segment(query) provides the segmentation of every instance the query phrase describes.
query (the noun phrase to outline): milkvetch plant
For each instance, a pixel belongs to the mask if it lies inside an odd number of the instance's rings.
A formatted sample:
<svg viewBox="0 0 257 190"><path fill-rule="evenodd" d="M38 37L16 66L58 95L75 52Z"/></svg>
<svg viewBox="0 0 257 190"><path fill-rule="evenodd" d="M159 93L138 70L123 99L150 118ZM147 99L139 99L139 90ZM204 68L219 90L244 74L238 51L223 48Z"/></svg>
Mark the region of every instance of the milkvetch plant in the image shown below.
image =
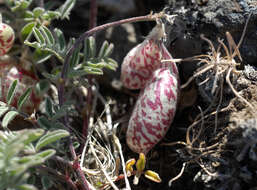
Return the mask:
<svg viewBox="0 0 257 190"><path fill-rule="evenodd" d="M173 119L174 118L177 104L179 89L179 78L177 66L172 60L172 58L162 41L165 36L165 32L162 26L162 24L157 22L156 26L143 42L131 50L124 59L122 66L121 79L125 87L132 89L141 89L140 94L136 103L129 122L126 136L127 144L134 152L147 154L151 149L154 146L162 139L168 130ZM171 60L164 63L160 61L164 59Z"/></svg>
<svg viewBox="0 0 257 190"><path fill-rule="evenodd" d="M37 189L32 184L28 184L28 179L30 175L30 169L35 166L42 164L47 160L54 155L56 151L53 149L49 149L41 150L49 144L69 135L68 131L62 130L57 130L45 133L43 129L34 129L32 130L25 130L17 132L5 131L0 131L0 185L1 183L0 190L13 189L24 189L31 190Z"/></svg>
<svg viewBox="0 0 257 190"><path fill-rule="evenodd" d="M119 66L110 56L114 47L114 45L106 41L102 43L99 49L96 46L96 39L90 35L109 27L131 22L142 21L153 21L159 18L164 18L165 14L161 13L126 19L98 26L84 33L78 38L67 38L61 29L52 26L52 20L61 21L64 19L69 19L69 15L76 2L75 0L66 0L58 8L53 1L48 1L46 5L42 0L40 6L35 6L40 1L26 0L5 0L6 4L11 12L11 14L7 14L3 11L3 23L7 23L11 27L15 33L15 42L12 48L6 50L4 56L8 61L0 65L1 73L0 107L1 125L5 131L9 131L9 126L18 115L28 121L32 127L36 127L41 130L48 130L37 140L31 140L29 145L34 151L25 152L26 146L20 146L9 160L27 159L27 154L32 155L42 156L44 159L35 158L38 162L28 164L21 174L10 176L10 179L20 179L14 187L8 179L4 187L16 189L34 189L36 188L28 183L28 175L33 176L33 170L37 164L36 170L40 175L46 172L54 176L54 180L58 179L73 189L90 189L86 178L79 165L80 153L76 146L87 138L87 134L83 134L83 140L76 135L71 122L74 116L81 118L82 113L76 106L77 100L72 96L78 92L78 87L85 86L90 93L91 83L85 78L89 75L102 75L104 68L114 70ZM161 33L154 33L147 46L150 47L155 44L157 57L155 57L157 66L151 72L162 68L159 61L163 58L167 59L171 58L160 41ZM142 173L147 177L158 180L158 175L151 171L144 171L145 159L141 155L136 164L137 172L136 176L139 178ZM51 187L46 179L51 180L47 175L41 178L41 186L46 189ZM64 167L57 168L53 169L52 159L61 163ZM152 79L152 75L149 75L140 88L144 89L147 85L148 81ZM17 141L19 134L22 138L24 133L11 133L17 135L14 141ZM14 167L16 163L11 161L7 167ZM26 130L26 134L34 133L34 130ZM68 141L62 141L61 138L68 136ZM151 55L151 51L146 50L145 53ZM52 157L56 150L57 156ZM45 68L50 64L54 64L49 67ZM37 101L34 103L35 96ZM48 158L49 162L45 162ZM47 154L43 151L48 151ZM21 167L23 162L20 162ZM86 121L84 125L87 126Z"/></svg>

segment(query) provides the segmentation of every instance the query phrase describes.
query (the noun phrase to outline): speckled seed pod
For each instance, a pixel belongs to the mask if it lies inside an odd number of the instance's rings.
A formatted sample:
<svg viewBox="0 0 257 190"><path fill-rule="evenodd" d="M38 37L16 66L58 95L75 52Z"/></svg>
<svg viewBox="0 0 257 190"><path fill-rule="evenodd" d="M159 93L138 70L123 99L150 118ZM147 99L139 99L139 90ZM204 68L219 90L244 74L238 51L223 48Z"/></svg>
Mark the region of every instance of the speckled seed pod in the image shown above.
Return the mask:
<svg viewBox="0 0 257 190"><path fill-rule="evenodd" d="M169 128L173 120L175 114L179 90L179 79L178 70L176 64L171 61L163 63L160 61L173 59L162 42L161 38L164 37L164 32L162 26L158 24L148 36L145 41L134 48L130 51L123 61L121 79L125 87L132 89L141 89L140 94L136 103L130 119L126 135L127 144L133 151L138 153L142 152L147 154L151 148L157 144L165 135Z"/></svg>
<svg viewBox="0 0 257 190"><path fill-rule="evenodd" d="M0 56L2 56L6 54L11 48L13 44L15 37L14 31L13 30L9 25L2 23L0 23Z"/></svg>
<svg viewBox="0 0 257 190"><path fill-rule="evenodd" d="M121 80L123 84L126 88L133 89L139 89L143 87L152 74L153 71L160 67L160 57L161 57L160 52L159 44L154 42L155 41L151 39L149 40L147 39L142 43L135 47L128 53L123 62L121 70Z"/></svg>
<svg viewBox="0 0 257 190"><path fill-rule="evenodd" d="M17 65L15 61L8 57L3 57L1 58L0 59L0 75L2 83L1 84L2 93L2 97L0 97L0 101L6 102L6 98L8 90L11 84L17 79L18 79L18 84L16 88L16 92L11 105L17 108L17 103L20 96L25 92L27 88L32 87L33 89L30 97L25 103L22 108L22 111L27 113L29 114L33 113L34 110L37 110L41 101L41 97L35 94L35 86L38 81L38 80L36 76L32 71L33 70L27 70L23 67L21 65Z"/></svg>
<svg viewBox="0 0 257 190"><path fill-rule="evenodd" d="M142 43L133 48L126 56L123 61L121 68L121 80L123 84L126 88L133 89L140 89L144 87L146 83L152 75L153 71L161 67L161 59L172 58L169 56L165 57L162 51L167 51L160 39L165 35L162 30L161 25L157 25L153 30Z"/></svg>
<svg viewBox="0 0 257 190"><path fill-rule="evenodd" d="M177 102L178 92L178 85L179 87L178 77L172 73L171 69L166 67L167 68L161 68L156 70L146 84L145 88L141 90L141 92L135 106L130 119L126 135L126 139L127 143L131 150L138 153L142 152L147 154L150 149L154 146L164 137L170 126L173 120L175 114Z"/></svg>

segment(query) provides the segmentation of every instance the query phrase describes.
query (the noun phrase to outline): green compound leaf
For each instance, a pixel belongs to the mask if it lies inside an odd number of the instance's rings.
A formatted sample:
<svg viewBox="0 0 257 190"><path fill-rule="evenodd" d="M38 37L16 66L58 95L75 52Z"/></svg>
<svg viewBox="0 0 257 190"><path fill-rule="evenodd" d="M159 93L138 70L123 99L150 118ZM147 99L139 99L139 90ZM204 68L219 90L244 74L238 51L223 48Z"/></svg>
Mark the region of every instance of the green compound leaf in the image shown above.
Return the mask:
<svg viewBox="0 0 257 190"><path fill-rule="evenodd" d="M44 26L40 26L40 28L39 29L45 38L48 45L53 46L51 45L55 44L55 42L54 38L52 34L48 28Z"/></svg>
<svg viewBox="0 0 257 190"><path fill-rule="evenodd" d="M111 42L111 45L110 43L104 54L104 57L108 57L112 54L114 47L114 46Z"/></svg>
<svg viewBox="0 0 257 190"><path fill-rule="evenodd" d="M46 79L42 80L40 80L36 85L36 90L37 94L42 95L44 95L49 90L50 86L50 82Z"/></svg>
<svg viewBox="0 0 257 190"><path fill-rule="evenodd" d="M33 166L38 165L44 162L44 161L48 159L56 153L56 151L52 149L48 149L48 150L43 151L36 154L22 157L18 162L20 164L24 165L28 168Z"/></svg>
<svg viewBox="0 0 257 190"><path fill-rule="evenodd" d="M2 105L0 105L0 116L1 118L3 114L4 115L9 109L8 106Z"/></svg>
<svg viewBox="0 0 257 190"><path fill-rule="evenodd" d="M60 130L62 129L58 130L52 131L46 133L45 135L40 138L36 145L36 151L37 151L43 147L60 139L66 137L70 135L68 131L64 130Z"/></svg>
<svg viewBox="0 0 257 190"><path fill-rule="evenodd" d="M31 94L32 90L32 87L31 87L27 89L20 97L17 104L18 106L18 110L22 110L21 109L23 105L27 100Z"/></svg>
<svg viewBox="0 0 257 190"><path fill-rule="evenodd" d="M74 6L76 2L76 0L66 0L66 2L57 10L59 11L61 15L61 19L65 19L65 18L69 19L69 15L71 10Z"/></svg>
<svg viewBox="0 0 257 190"><path fill-rule="evenodd" d="M35 21L34 20L34 16L32 11L27 10L24 15L24 21L29 22Z"/></svg>
<svg viewBox="0 0 257 190"><path fill-rule="evenodd" d="M26 184L18 186L18 190L37 190L37 188L32 185Z"/></svg>
<svg viewBox="0 0 257 190"><path fill-rule="evenodd" d="M41 159L41 163L53 156L56 152L56 151L52 149L47 149L49 150L46 150L35 155L39 158L41 158L40 161Z"/></svg>
<svg viewBox="0 0 257 190"><path fill-rule="evenodd" d="M99 52L98 56L99 58L103 58L106 53L107 49L108 49L109 43L106 41L104 41Z"/></svg>
<svg viewBox="0 0 257 190"><path fill-rule="evenodd" d="M102 75L103 73L102 69L98 68L94 68L89 66L84 66L83 69L87 74Z"/></svg>
<svg viewBox="0 0 257 190"><path fill-rule="evenodd" d="M66 115L67 115L69 107L67 105L63 105L63 106L56 110L55 109L55 113L51 119L54 121L55 121L61 118Z"/></svg>
<svg viewBox="0 0 257 190"><path fill-rule="evenodd" d="M55 28L54 31L55 35L56 33L57 40L56 38L57 42L57 49L62 52L64 52L66 48L66 42L63 32L59 29Z"/></svg>
<svg viewBox="0 0 257 190"><path fill-rule="evenodd" d="M49 10L44 13L43 14L41 17L42 17L42 19L46 20L50 20L57 19L62 15L60 13L56 11L51 11Z"/></svg>
<svg viewBox="0 0 257 190"><path fill-rule="evenodd" d="M44 62L49 59L52 55L52 53L48 51L44 50L36 49L34 52L33 59L35 63L35 64L39 64ZM25 41L26 46L27 45L31 45L27 43L29 42L28 41Z"/></svg>
<svg viewBox="0 0 257 190"><path fill-rule="evenodd" d="M45 9L40 7L37 7L33 9L33 14L34 18L39 18L45 11Z"/></svg>
<svg viewBox="0 0 257 190"><path fill-rule="evenodd" d="M13 82L9 88L8 91L6 99L7 99L7 104L10 105L13 99L15 94L15 90L18 82L18 80L17 80L13 81Z"/></svg>
<svg viewBox="0 0 257 190"><path fill-rule="evenodd" d="M80 58L80 47L78 48L76 48L73 53L71 57L70 66L72 68L79 64Z"/></svg>
<svg viewBox="0 0 257 190"><path fill-rule="evenodd" d="M10 112L6 113L4 117L2 122L2 126L5 128L7 128L8 125L15 117L16 116L19 114L17 111L8 111Z"/></svg>
<svg viewBox="0 0 257 190"><path fill-rule="evenodd" d="M45 43L45 38L44 37L40 31L40 30L35 27L34 26L33 31L34 35L37 40L40 44L40 46L41 46L45 45L46 41Z"/></svg>
<svg viewBox="0 0 257 190"><path fill-rule="evenodd" d="M32 2L32 0L21 0L17 1L14 1L14 5L15 6L11 7L11 9L13 12L21 10L22 11L27 9Z"/></svg>
<svg viewBox="0 0 257 190"><path fill-rule="evenodd" d="M21 33L21 37L24 42L32 31L33 29L36 25L36 23L35 22L31 22L29 23L28 23L22 28Z"/></svg>
<svg viewBox="0 0 257 190"><path fill-rule="evenodd" d="M51 122L44 116L40 116L37 121L40 127L42 127L44 129L51 129L53 126Z"/></svg>
<svg viewBox="0 0 257 190"><path fill-rule="evenodd" d="M51 98L46 98L45 106L46 114L49 116L47 117L52 117L53 115L53 105L51 100L49 99Z"/></svg>
<svg viewBox="0 0 257 190"><path fill-rule="evenodd" d="M96 55L96 45L95 38L91 36L85 40L84 43L84 62L89 59L92 58L94 58Z"/></svg>
<svg viewBox="0 0 257 190"><path fill-rule="evenodd" d="M25 138L26 137L22 142L23 143L26 145L27 145L32 142L38 139L39 138L44 134L44 130L42 129L32 129L34 130L30 130L24 131Z"/></svg>
<svg viewBox="0 0 257 190"><path fill-rule="evenodd" d="M110 69L114 71L116 71L116 70L118 67L118 63L114 60L111 58L104 58L104 60L107 64L106 68Z"/></svg>

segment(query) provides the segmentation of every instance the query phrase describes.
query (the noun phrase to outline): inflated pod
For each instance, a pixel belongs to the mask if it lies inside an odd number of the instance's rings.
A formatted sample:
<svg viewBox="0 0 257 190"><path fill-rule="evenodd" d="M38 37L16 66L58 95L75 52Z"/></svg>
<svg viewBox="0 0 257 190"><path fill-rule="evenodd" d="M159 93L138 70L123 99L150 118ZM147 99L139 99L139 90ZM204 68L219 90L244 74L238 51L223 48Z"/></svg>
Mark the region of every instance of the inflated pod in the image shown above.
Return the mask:
<svg viewBox="0 0 257 190"><path fill-rule="evenodd" d="M13 46L14 38L15 40L15 35L13 30L9 25L2 23L0 23L0 56L2 56L6 54L11 48Z"/></svg>
<svg viewBox="0 0 257 190"><path fill-rule="evenodd" d="M162 42L162 37L164 37L164 33L163 28L158 24L149 35L146 40L131 50L125 58L122 65L122 70L121 79L125 87L132 89L141 89L140 94L133 110L128 126L126 137L127 144L133 151L138 153L142 152L146 154L154 146L164 137L172 122L175 114L179 90L179 79L178 70L176 64L171 61L163 63L160 60L171 60L172 58L170 54Z"/></svg>
<svg viewBox="0 0 257 190"><path fill-rule="evenodd" d="M126 139L127 143L131 150L138 153L142 152L147 154L150 149L154 146L164 137L170 126L173 120L175 114L177 102L178 94L179 83L177 75L173 73L171 67L166 67L155 70L147 82L144 89L141 90L140 94L133 111L130 119L126 135Z"/></svg>
<svg viewBox="0 0 257 190"><path fill-rule="evenodd" d="M162 66L161 60L166 59L171 59L171 57L163 44L160 39L164 36L164 34L160 25L157 25L153 30L142 43L133 48L126 56L123 61L121 68L121 80L123 84L126 88L133 89L140 89L144 87L146 82L149 80L153 72L154 71Z"/></svg>

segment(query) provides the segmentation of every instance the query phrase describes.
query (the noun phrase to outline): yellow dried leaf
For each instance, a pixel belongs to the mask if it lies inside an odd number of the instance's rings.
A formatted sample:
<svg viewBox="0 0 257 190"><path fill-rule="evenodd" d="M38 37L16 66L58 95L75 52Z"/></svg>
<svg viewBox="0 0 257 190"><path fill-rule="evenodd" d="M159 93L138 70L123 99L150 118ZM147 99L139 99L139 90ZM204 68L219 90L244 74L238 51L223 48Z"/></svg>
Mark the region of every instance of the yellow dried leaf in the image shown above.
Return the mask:
<svg viewBox="0 0 257 190"><path fill-rule="evenodd" d="M126 168L127 176L130 177L132 175L133 171L133 166L136 162L136 161L134 158L129 160L126 162L125 170Z"/></svg>
<svg viewBox="0 0 257 190"><path fill-rule="evenodd" d="M146 178L151 180L152 181L159 183L161 183L161 179L158 174L158 173L155 172L151 170L147 170L144 174L144 175Z"/></svg>
<svg viewBox="0 0 257 190"><path fill-rule="evenodd" d="M145 168L146 160L145 155L142 153L139 154L139 159L137 160L136 167L138 172L143 172Z"/></svg>

